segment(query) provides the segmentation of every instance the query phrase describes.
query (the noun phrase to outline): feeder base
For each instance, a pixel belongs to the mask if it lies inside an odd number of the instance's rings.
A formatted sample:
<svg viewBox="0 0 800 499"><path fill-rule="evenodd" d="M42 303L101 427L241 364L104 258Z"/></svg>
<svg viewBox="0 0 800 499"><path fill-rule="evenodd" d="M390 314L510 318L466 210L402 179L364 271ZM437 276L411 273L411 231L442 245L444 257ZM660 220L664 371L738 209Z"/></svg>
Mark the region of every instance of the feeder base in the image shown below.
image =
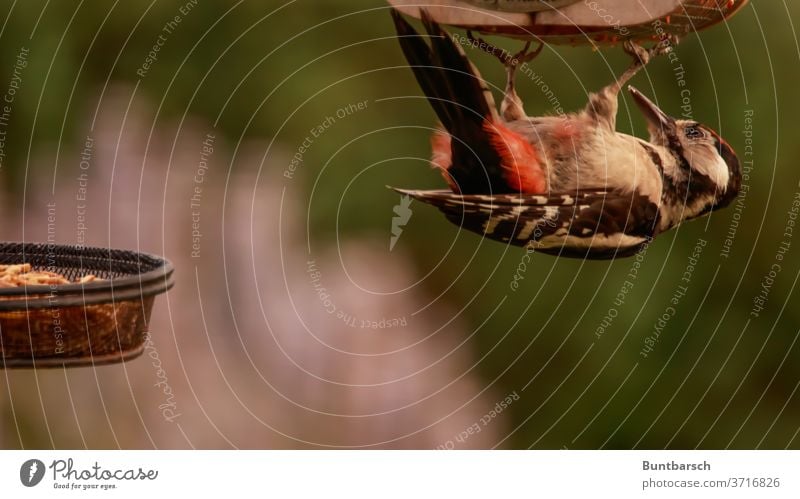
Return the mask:
<svg viewBox="0 0 800 499"><path fill-rule="evenodd" d="M535 38L551 44L613 44L625 39L649 40L658 39L668 34L681 36L713 26L736 13L748 0L620 0L602 0L582 1L547 11L522 13L476 8L472 2L456 0L427 0L425 8L436 22L444 24L486 33L525 39ZM419 2L415 0L389 0L389 3L405 14L419 18Z"/></svg>

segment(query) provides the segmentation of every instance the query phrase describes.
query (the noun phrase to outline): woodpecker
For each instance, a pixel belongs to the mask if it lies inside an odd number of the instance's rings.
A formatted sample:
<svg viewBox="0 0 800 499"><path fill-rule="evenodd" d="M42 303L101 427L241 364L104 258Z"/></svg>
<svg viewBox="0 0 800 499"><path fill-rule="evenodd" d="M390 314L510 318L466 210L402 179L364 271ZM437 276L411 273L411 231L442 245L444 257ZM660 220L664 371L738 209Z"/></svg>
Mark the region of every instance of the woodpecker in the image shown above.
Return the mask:
<svg viewBox="0 0 800 499"><path fill-rule="evenodd" d="M630 40L623 47L633 58L633 63L617 80L589 96L589 103L580 111L559 116L527 117L513 84L516 68L540 54L543 45L529 53L530 41L519 54L511 55L467 33L472 45L498 56L506 67L508 80L499 113L490 89L461 47L422 9L420 18L429 36L423 37L397 11L392 11L400 46L442 126L432 136L432 166L440 170L451 189L430 191L395 189L439 208L451 222L488 238L558 256L593 259L608 259L633 255L656 236L684 222L727 206L739 194L742 168L735 152L714 130L695 121L671 118L632 85L627 88L646 120L650 137L648 141L615 131L620 90L655 56L671 49L669 43L658 43L649 50Z"/></svg>

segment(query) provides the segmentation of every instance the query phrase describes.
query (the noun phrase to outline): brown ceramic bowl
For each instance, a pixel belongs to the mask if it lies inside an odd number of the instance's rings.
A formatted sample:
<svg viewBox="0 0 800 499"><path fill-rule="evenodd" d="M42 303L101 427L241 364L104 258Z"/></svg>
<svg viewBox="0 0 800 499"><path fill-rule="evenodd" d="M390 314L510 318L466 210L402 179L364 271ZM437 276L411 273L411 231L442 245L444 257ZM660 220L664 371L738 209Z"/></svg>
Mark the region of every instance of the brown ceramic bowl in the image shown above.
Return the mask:
<svg viewBox="0 0 800 499"><path fill-rule="evenodd" d="M173 268L170 262L160 257L125 250L31 243L0 243L0 264L30 263L35 270L45 270L61 274L71 281L92 273L101 280L84 284L40 285L9 288L0 288L0 367L68 367L122 362L136 357L143 352L150 315L156 295L163 293L172 287Z"/></svg>

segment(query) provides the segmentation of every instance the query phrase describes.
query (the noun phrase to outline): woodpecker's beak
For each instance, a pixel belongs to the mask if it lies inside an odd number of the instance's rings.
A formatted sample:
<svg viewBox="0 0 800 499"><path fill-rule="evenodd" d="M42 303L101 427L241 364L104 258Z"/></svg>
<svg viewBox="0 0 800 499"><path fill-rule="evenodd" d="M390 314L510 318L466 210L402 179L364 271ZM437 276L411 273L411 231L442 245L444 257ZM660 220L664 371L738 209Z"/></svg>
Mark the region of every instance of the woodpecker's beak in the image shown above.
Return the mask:
<svg viewBox="0 0 800 499"><path fill-rule="evenodd" d="M660 135L668 138L672 138L676 136L677 130L676 123L674 119L666 114L644 95L633 86L629 86L628 89L647 121L651 136L655 137Z"/></svg>

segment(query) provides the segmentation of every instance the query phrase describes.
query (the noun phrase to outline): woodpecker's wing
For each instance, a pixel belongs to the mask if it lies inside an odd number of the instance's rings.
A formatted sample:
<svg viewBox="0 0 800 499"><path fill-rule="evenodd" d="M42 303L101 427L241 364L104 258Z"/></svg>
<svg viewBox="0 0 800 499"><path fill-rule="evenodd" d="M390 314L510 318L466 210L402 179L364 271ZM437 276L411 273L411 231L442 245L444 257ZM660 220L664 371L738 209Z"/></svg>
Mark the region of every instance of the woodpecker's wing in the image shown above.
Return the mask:
<svg viewBox="0 0 800 499"><path fill-rule="evenodd" d="M495 240L519 246L530 245L538 251L557 256L592 259L608 259L633 255L656 235L659 208L646 197L636 194L622 194L600 189L585 189L568 193L552 193L547 195L511 194L484 195L480 194L461 195L444 190L394 190L439 208L451 222L463 228Z"/></svg>

